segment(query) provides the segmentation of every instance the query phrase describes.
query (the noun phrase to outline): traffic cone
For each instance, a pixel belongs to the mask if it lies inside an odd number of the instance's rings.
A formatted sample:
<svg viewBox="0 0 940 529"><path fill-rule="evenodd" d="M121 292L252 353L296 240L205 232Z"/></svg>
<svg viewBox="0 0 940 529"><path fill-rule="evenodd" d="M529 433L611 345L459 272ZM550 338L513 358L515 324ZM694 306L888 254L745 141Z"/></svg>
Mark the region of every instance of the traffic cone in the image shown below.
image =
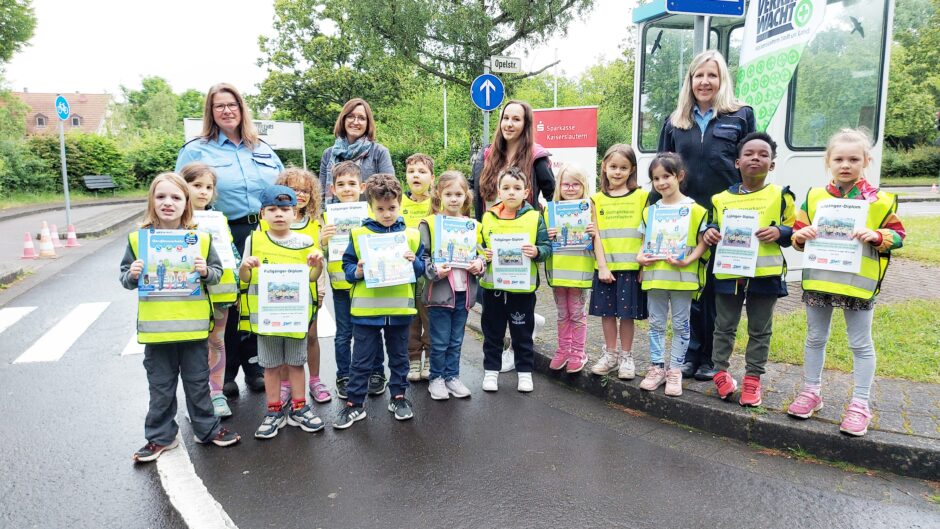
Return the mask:
<svg viewBox="0 0 940 529"><path fill-rule="evenodd" d="M59 248L63 247L60 237L58 233L56 224L52 224L51 229L51 237L53 244L54 248Z"/></svg>
<svg viewBox="0 0 940 529"><path fill-rule="evenodd" d="M82 246L78 242L75 230L74 225L71 224L68 226L67 239L65 246L67 248L78 247Z"/></svg>
<svg viewBox="0 0 940 529"><path fill-rule="evenodd" d="M55 253L55 249L52 242L49 227L46 221L43 221L41 230L39 250L39 258L49 258L53 259L57 257Z"/></svg>
<svg viewBox="0 0 940 529"><path fill-rule="evenodd" d="M35 248L31 237L29 232L26 232L24 235L23 251L20 257L22 259L36 259Z"/></svg>

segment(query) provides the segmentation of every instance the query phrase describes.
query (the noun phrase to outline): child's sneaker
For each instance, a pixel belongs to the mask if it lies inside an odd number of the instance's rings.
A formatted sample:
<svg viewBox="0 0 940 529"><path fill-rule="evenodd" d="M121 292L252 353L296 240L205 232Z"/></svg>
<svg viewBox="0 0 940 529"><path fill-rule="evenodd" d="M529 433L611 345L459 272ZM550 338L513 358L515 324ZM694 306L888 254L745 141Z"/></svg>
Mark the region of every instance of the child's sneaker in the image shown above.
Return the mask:
<svg viewBox="0 0 940 529"><path fill-rule="evenodd" d="M719 398L725 400L735 392L737 388L737 383L733 377L726 371L719 371L713 378Z"/></svg>
<svg viewBox="0 0 940 529"><path fill-rule="evenodd" d="M653 391L666 382L666 371L661 367L654 365L650 365L646 375L640 385L640 389L648 391Z"/></svg>
<svg viewBox="0 0 940 529"><path fill-rule="evenodd" d="M564 368L569 361L569 352L558 349L555 353L550 362L549 366L551 370L560 370Z"/></svg>
<svg viewBox="0 0 940 529"><path fill-rule="evenodd" d="M235 432L229 430L229 429L222 426L210 440L204 443L196 438L196 443L205 444L211 443L217 446L226 447L234 444L240 441L241 437Z"/></svg>
<svg viewBox="0 0 940 529"><path fill-rule="evenodd" d="M840 431L851 436L864 436L867 432L872 416L870 409L865 405L857 401L853 400L847 409L840 427Z"/></svg>
<svg viewBox="0 0 940 529"><path fill-rule="evenodd" d="M309 390L311 398L318 403L325 403L331 401L332 397L331 393L326 385L320 381L318 381L310 384Z"/></svg>
<svg viewBox="0 0 940 529"><path fill-rule="evenodd" d="M232 412L227 403L227 398L223 393L218 393L211 397L214 415L219 418L232 416Z"/></svg>
<svg viewBox="0 0 940 529"><path fill-rule="evenodd" d="M425 353L424 359L421 364L420 376L421 380L430 380L430 366L429 353Z"/></svg>
<svg viewBox="0 0 940 529"><path fill-rule="evenodd" d="M611 372L619 368L619 356L617 352L608 352L606 346L602 346L602 356L591 369L591 372L596 375L607 375Z"/></svg>
<svg viewBox="0 0 940 529"><path fill-rule="evenodd" d="M363 406L356 406L348 402L342 408L334 421L333 426L334 429L345 429L350 427L353 423L363 419L366 417L366 412Z"/></svg>
<svg viewBox="0 0 940 529"><path fill-rule="evenodd" d="M518 373L517 390L525 393L532 392L534 389L532 374L530 371L526 373Z"/></svg>
<svg viewBox="0 0 940 529"><path fill-rule="evenodd" d="M409 371L407 375L407 380L410 382L416 382L421 380L421 365L422 363L420 359L415 360L410 360L409 365Z"/></svg>
<svg viewBox="0 0 940 529"><path fill-rule="evenodd" d="M577 373L583 370L587 362L587 355L583 351L579 353L572 352L569 357L567 365L566 372L570 374Z"/></svg>
<svg viewBox="0 0 940 529"><path fill-rule="evenodd" d="M410 401L402 394L391 399L388 406L388 411L392 412L396 420L403 421L413 418L414 415Z"/></svg>
<svg viewBox="0 0 940 529"><path fill-rule="evenodd" d="M635 363L631 352L621 352L619 359L619 364L617 378L623 380L631 380L635 378Z"/></svg>
<svg viewBox="0 0 940 529"><path fill-rule="evenodd" d="M788 415L798 418L804 419L808 419L817 411L823 408L823 401L821 397L813 392L804 389L789 406L787 410Z"/></svg>
<svg viewBox="0 0 940 529"><path fill-rule="evenodd" d="M374 373L370 376L367 390L368 394L374 396L383 394L386 390L387 384L387 380L384 373Z"/></svg>
<svg viewBox="0 0 940 529"><path fill-rule="evenodd" d="M336 380L336 394L338 398L345 400L348 398L347 393L347 386L349 381L349 377L341 377Z"/></svg>
<svg viewBox="0 0 940 529"><path fill-rule="evenodd" d="M428 387L432 400L449 400L450 395L445 383L444 379L439 377L431 380Z"/></svg>
<svg viewBox="0 0 940 529"><path fill-rule="evenodd" d="M762 402L762 395L760 377L747 375L743 378L743 387L739 402L740 406L753 407L760 406Z"/></svg>
<svg viewBox="0 0 940 529"><path fill-rule="evenodd" d="M682 374L680 368L676 367L677 368L672 368L666 371L665 382L665 395L670 396L682 396Z"/></svg>
<svg viewBox="0 0 940 529"><path fill-rule="evenodd" d="M316 415L308 404L297 410L291 410L287 416L287 424L298 427L307 432L317 432L323 428L324 424L320 417Z"/></svg>
<svg viewBox="0 0 940 529"><path fill-rule="evenodd" d="M180 442L175 438L169 445L161 445L151 442L149 442L134 453L133 460L140 463L154 461L164 452L176 448Z"/></svg>
<svg viewBox="0 0 940 529"><path fill-rule="evenodd" d="M269 439L275 437L278 433L279 429L283 427L286 423L286 416L284 411L280 410L275 412L271 411L266 413L262 423L256 431L254 436L259 439Z"/></svg>
<svg viewBox="0 0 940 529"><path fill-rule="evenodd" d="M503 350L501 361L501 367L499 372L507 372L511 371L515 369L514 352L511 347L508 347Z"/></svg>
<svg viewBox="0 0 940 529"><path fill-rule="evenodd" d="M460 379L455 377L445 381L445 386L449 393L456 398L465 398L470 396L471 394L470 390L460 381Z"/></svg>
<svg viewBox="0 0 940 529"><path fill-rule="evenodd" d="M499 371L484 370L484 377L482 383L482 387L483 391L492 392L496 392L498 389L498 379Z"/></svg>

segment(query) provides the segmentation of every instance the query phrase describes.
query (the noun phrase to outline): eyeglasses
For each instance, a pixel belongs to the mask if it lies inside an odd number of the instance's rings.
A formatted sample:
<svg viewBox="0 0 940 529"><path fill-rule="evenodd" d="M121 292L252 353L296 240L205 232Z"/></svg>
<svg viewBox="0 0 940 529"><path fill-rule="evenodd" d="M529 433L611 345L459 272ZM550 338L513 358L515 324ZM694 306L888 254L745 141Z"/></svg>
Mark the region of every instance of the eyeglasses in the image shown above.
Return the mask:
<svg viewBox="0 0 940 529"><path fill-rule="evenodd" d="M346 116L346 118L345 118L347 122L356 122L367 123L369 119L365 116L357 115L351 115L351 114Z"/></svg>
<svg viewBox="0 0 940 529"><path fill-rule="evenodd" d="M309 192L305 190L292 188L296 195L301 195L301 194L305 195L309 195L310 194Z"/></svg>
<svg viewBox="0 0 940 529"><path fill-rule="evenodd" d="M569 182L561 184L562 189L563 188L570 189L574 189L582 187L582 184L579 182Z"/></svg>
<svg viewBox="0 0 940 529"><path fill-rule="evenodd" d="M226 103L214 104L212 107L214 111L220 113L227 109L228 110L233 112L239 110L240 108L239 104L235 102L231 103Z"/></svg>

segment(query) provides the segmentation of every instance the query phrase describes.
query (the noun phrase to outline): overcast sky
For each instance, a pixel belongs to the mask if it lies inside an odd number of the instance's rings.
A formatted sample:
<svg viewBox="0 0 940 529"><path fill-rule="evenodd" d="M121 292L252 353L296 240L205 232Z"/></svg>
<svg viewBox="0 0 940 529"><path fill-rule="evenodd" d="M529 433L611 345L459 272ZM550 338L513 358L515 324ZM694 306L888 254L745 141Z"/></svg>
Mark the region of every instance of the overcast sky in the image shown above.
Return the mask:
<svg viewBox="0 0 940 529"><path fill-rule="evenodd" d="M257 93L256 85L266 77L266 71L256 65L259 56L258 35L272 35L273 2L265 0L166 0L145 3L122 0L32 0L38 21L34 36L27 47L15 56L5 69L6 83L15 91L72 93L78 91L92 93L108 92L117 95L121 85L139 89L142 77L157 75L166 79L177 93L192 88L205 92L212 84L223 81L231 82L245 92ZM553 61L557 46L561 73L577 75L600 58L609 60L620 56L626 29L630 26L630 7L634 2L627 0L599 0L588 19L574 23L567 37L533 50L513 50L512 55L522 56L525 69L537 69Z"/></svg>

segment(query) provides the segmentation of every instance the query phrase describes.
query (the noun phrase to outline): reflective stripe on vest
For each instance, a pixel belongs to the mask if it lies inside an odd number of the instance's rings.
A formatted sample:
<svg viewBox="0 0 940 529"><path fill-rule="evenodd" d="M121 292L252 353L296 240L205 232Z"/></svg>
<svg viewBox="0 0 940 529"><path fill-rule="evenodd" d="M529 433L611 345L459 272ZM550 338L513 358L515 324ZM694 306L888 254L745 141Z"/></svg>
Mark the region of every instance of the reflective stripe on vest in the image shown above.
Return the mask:
<svg viewBox="0 0 940 529"><path fill-rule="evenodd" d="M652 265L643 267L642 284L643 291L653 289L679 291L695 291L704 286L706 269L700 258L685 267L678 269L664 260L656 261ZM692 204L690 214L688 233L686 244L689 249L694 248L697 244L699 230L705 220L707 212L703 207L697 204ZM642 218L647 219L649 208L645 208Z"/></svg>
<svg viewBox="0 0 940 529"><path fill-rule="evenodd" d="M490 241L490 234L503 234L523 233L529 237L530 244L535 244L539 225L539 215L536 210L532 209L514 219L501 219L494 213L488 210L484 215L482 221L482 234L484 247L491 248ZM494 277L492 269L492 263L487 263L484 275L479 282L481 287L491 290L501 290L509 292L517 292L521 293L534 292L537 285L537 268L536 263L533 258L530 262L530 283L528 289L520 289L498 288L494 285Z"/></svg>
<svg viewBox="0 0 940 529"><path fill-rule="evenodd" d="M212 309L210 300L203 283L198 296L160 296L138 297L138 315L137 320L138 342L142 344L163 343L203 340L207 338L212 326ZM211 235L197 231L200 248L200 254L204 260L208 257ZM128 237L135 260L139 254L138 231L133 231Z"/></svg>
<svg viewBox="0 0 940 529"><path fill-rule="evenodd" d="M642 234L638 228L641 221L643 209L648 201L649 193L645 190L638 188L625 195L618 197L611 197L600 191L591 197L597 221L597 227L608 269L612 271L638 270L639 266L635 260L641 244Z"/></svg>
<svg viewBox="0 0 940 529"><path fill-rule="evenodd" d="M401 213L407 228L417 228L421 220L430 214L431 202L430 198L421 202L417 202L410 199L406 193L402 196L401 209Z"/></svg>
<svg viewBox="0 0 940 529"><path fill-rule="evenodd" d="M875 247L867 243L863 243L863 257L859 273L854 273L803 268L802 287L804 291L813 291L866 299L871 299L878 293L889 262L888 254L879 254ZM895 195L880 190L877 195L877 201L869 204L866 227L873 230L879 229L887 217L898 208ZM812 188L808 193L806 202L809 219L812 223L819 202L834 198L823 188Z"/></svg>
<svg viewBox="0 0 940 529"><path fill-rule="evenodd" d="M306 264L308 255L315 245L308 246L296 249L286 248L272 241L268 233L259 229L250 234L251 240L250 244L251 256L258 257L262 264ZM240 316L239 329L267 336L279 336L298 339L303 339L307 333L306 328L299 332L260 332L258 328L258 314L259 310L258 299L259 290L258 283L258 267L251 269L251 276L246 289L245 301L242 305L243 309ZM308 282L308 289L310 293L308 309L308 328L316 309L317 299L316 282Z"/></svg>
<svg viewBox="0 0 940 529"><path fill-rule="evenodd" d="M558 287L591 288L593 280L594 270L596 265L594 255L591 250L554 249L551 255L545 262L545 270L546 278L550 286ZM543 212L543 218L547 219L548 212L546 208ZM629 231L627 230L616 230L610 229L609 231Z"/></svg>
<svg viewBox="0 0 940 529"><path fill-rule="evenodd" d="M713 196L712 201L714 207L715 217L714 222L720 227L724 218L725 210L749 210L759 212L758 227L764 227L775 225L783 225L783 188L774 184L768 184L761 190L745 194L734 194L726 190ZM758 248L758 255L754 277L763 277L782 276L785 270L785 260L780 246L775 242L760 242ZM716 269L714 274L717 279L729 279L742 277L734 274L721 273Z"/></svg>
<svg viewBox="0 0 940 529"><path fill-rule="evenodd" d="M406 316L416 314L414 283L373 288L368 288L363 280L353 283L350 295L350 315L358 317L389 316ZM418 230L406 227L404 233L411 251L417 253L420 245L420 236ZM360 254L358 243L359 236L375 233L365 226L353 229L350 235L357 258Z"/></svg>

